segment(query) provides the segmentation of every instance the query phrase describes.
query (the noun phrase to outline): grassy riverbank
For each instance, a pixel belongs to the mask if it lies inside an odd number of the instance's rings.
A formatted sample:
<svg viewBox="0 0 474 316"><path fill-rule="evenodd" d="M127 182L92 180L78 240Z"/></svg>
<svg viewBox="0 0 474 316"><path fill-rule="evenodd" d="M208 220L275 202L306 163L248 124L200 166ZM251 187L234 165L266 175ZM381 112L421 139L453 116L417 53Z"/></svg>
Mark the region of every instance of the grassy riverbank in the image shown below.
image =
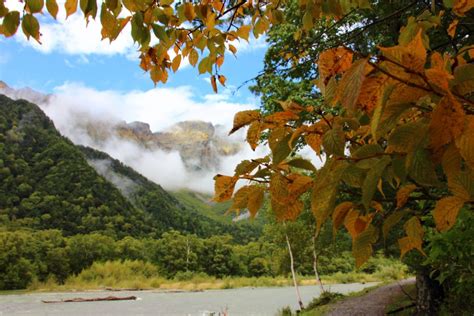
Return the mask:
<svg viewBox="0 0 474 316"><path fill-rule="evenodd" d="M168 279L161 276L157 267L149 263L138 261L110 261L102 263L96 263L76 276L69 277L64 284L59 284L52 278L44 282L33 282L27 290L32 291L66 291L89 290L118 289L141 290L154 289L195 291L213 289L227 289L245 287L279 287L292 285L292 279L288 276L282 276L272 277L268 276L256 277L231 277L217 278L201 273L193 273L189 272L179 273L172 279ZM322 276L323 283L328 284L379 282L387 282L404 278L408 276L406 266L396 263L376 267L372 274L357 271ZM298 276L298 284L303 285L316 285L315 276Z"/></svg>

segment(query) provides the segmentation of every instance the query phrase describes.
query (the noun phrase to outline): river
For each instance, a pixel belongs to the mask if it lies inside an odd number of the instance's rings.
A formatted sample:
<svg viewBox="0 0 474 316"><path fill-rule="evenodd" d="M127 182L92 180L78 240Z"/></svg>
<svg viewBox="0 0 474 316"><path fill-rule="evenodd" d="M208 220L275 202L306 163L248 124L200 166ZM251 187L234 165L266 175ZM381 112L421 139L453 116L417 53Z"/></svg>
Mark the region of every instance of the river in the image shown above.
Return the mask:
<svg viewBox="0 0 474 316"><path fill-rule="evenodd" d="M297 308L295 296L295 291L293 287L274 287L270 288L246 288L219 290L212 290L200 292L177 292L173 293L160 291L122 291L118 292L108 291L75 292L59 293L41 293L0 295L0 316L12 315L85 316L132 315L136 316L143 315L178 315L182 316L189 315L195 316L210 315L209 312L220 312L227 310L229 316L242 315L275 315L282 307L289 306L293 309ZM43 303L42 300L56 300L78 298L106 297L106 296L137 296L139 300L131 301L112 301L50 304ZM334 284L327 287L333 292L346 293L358 291L377 283ZM316 286L301 286L300 290L303 301L306 305L316 296L320 295L320 288Z"/></svg>

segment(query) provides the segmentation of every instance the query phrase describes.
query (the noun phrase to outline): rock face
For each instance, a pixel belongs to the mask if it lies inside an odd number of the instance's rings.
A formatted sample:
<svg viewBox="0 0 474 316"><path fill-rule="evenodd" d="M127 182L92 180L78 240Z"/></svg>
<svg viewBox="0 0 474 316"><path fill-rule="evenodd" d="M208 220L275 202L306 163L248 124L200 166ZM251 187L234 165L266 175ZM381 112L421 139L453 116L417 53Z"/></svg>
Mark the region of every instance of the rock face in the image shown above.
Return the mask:
<svg viewBox="0 0 474 316"><path fill-rule="evenodd" d="M150 129L149 124L141 122L135 122L117 125L115 129L119 137L132 140L151 150L156 149L160 149L168 151L178 151L187 168L194 171L207 170L214 170L218 168L222 156L234 155L241 149L240 145L227 140L223 138L223 134L219 126L214 126L210 123L201 121L185 121L177 123L164 131L153 133Z"/></svg>

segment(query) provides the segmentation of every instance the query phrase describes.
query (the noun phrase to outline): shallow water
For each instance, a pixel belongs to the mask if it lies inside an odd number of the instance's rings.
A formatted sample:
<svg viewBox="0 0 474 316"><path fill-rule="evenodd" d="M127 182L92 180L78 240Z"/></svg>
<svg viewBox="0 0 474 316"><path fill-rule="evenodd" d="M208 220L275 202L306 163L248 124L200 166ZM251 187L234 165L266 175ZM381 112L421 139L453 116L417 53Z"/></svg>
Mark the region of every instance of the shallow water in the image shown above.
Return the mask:
<svg viewBox="0 0 474 316"><path fill-rule="evenodd" d="M294 287L274 288L246 288L222 290L212 290L201 292L190 292L170 293L154 291L122 291L118 292L108 291L56 293L40 293L13 295L0 295L0 315L63 315L67 316L84 315L105 316L114 315L210 315L209 312L214 312L216 316L221 312L227 310L229 316L242 315L275 315L282 307L291 306L293 310L297 308ZM56 300L76 298L87 298L113 296L133 296L140 298L135 301L113 301L46 304L41 300ZM346 293L358 291L377 283L336 284L328 286L332 292ZM320 295L320 288L316 286L301 286L300 291L304 304L308 303L315 297Z"/></svg>

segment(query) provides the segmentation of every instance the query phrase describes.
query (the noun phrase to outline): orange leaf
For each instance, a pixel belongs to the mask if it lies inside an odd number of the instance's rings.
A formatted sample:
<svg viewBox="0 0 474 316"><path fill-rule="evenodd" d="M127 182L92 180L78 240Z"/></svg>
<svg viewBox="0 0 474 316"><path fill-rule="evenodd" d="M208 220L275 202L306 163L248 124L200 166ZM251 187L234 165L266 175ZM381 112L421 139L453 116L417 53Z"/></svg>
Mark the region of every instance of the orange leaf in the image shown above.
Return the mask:
<svg viewBox="0 0 474 316"><path fill-rule="evenodd" d="M452 38L456 37L455 36L457 26L459 22L456 18L449 26L447 31L449 36Z"/></svg>
<svg viewBox="0 0 474 316"><path fill-rule="evenodd" d="M304 137L307 144L319 155L321 154L322 139L321 135L317 134L309 134Z"/></svg>
<svg viewBox="0 0 474 316"><path fill-rule="evenodd" d="M456 0L453 7L453 10L457 15L462 16L463 16L474 7L474 1L472 0Z"/></svg>
<svg viewBox="0 0 474 316"><path fill-rule="evenodd" d="M224 61L224 56L218 56L216 59L216 64L219 68L223 65Z"/></svg>
<svg viewBox="0 0 474 316"><path fill-rule="evenodd" d="M211 76L210 81L211 79L211 84L214 92L216 93L218 92L217 87L216 78L213 74L213 76Z"/></svg>
<svg viewBox="0 0 474 316"><path fill-rule="evenodd" d="M354 208L354 204L351 202L346 201L339 204L335 209L332 215L333 227L334 232L338 229L344 221L346 216L350 210Z"/></svg>
<svg viewBox="0 0 474 316"><path fill-rule="evenodd" d="M447 94L440 102L433 111L430 126L430 144L435 152L443 146L450 143L462 134L464 128L465 118L464 110L462 106L452 95Z"/></svg>
<svg viewBox="0 0 474 316"><path fill-rule="evenodd" d="M409 184L409 185L404 186L398 190L397 194L396 195L397 205L397 209L398 209L404 206L408 200L409 196L417 187L417 186L413 184Z"/></svg>
<svg viewBox="0 0 474 316"><path fill-rule="evenodd" d="M320 77L324 80L324 84L327 84L327 79L334 75L339 74L344 72L352 66L353 53L343 47L337 47L339 48L330 49L323 52L320 56L318 61L318 65Z"/></svg>
<svg viewBox="0 0 474 316"><path fill-rule="evenodd" d="M470 168L474 170L474 115L467 115L465 124L464 131L460 137L456 141L456 145L459 149L461 155L464 159Z"/></svg>
<svg viewBox="0 0 474 316"><path fill-rule="evenodd" d="M225 86L226 81L226 77L223 75L218 75L218 80L222 86Z"/></svg>

